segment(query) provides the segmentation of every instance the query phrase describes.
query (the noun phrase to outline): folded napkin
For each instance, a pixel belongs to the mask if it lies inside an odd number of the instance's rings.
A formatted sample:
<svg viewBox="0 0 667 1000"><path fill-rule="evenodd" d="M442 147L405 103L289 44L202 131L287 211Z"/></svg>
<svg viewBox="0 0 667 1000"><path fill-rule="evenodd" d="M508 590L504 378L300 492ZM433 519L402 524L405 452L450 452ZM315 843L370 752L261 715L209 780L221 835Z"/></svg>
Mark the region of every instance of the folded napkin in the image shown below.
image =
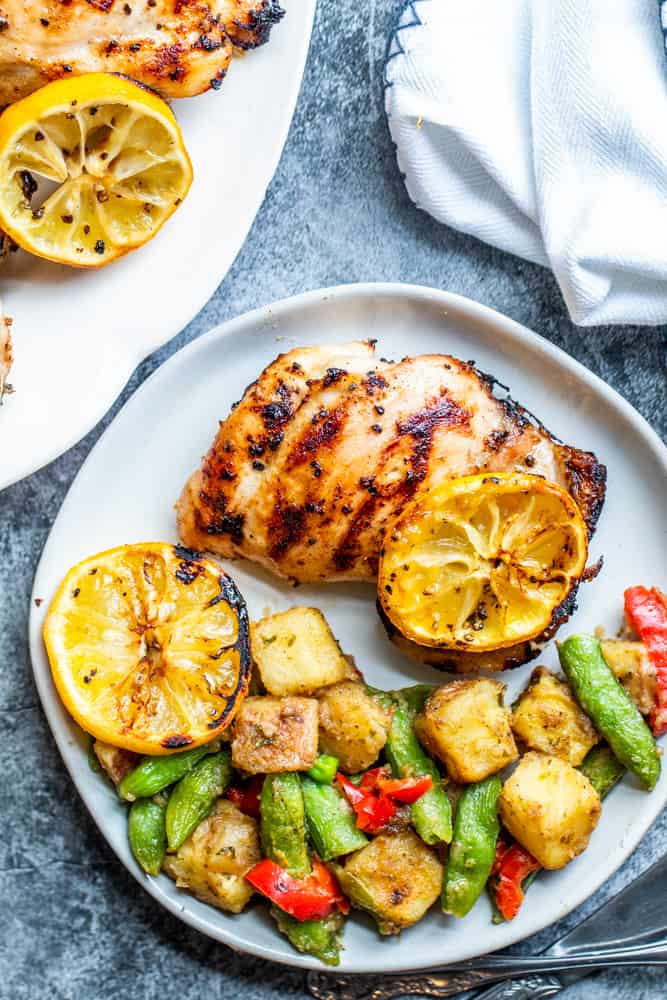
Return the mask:
<svg viewBox="0 0 667 1000"><path fill-rule="evenodd" d="M667 322L667 73L658 4L653 0L414 0L405 7L390 48L386 71L386 111L410 198L421 208L446 224L553 270L573 321L584 326L606 323L657 324Z"/></svg>

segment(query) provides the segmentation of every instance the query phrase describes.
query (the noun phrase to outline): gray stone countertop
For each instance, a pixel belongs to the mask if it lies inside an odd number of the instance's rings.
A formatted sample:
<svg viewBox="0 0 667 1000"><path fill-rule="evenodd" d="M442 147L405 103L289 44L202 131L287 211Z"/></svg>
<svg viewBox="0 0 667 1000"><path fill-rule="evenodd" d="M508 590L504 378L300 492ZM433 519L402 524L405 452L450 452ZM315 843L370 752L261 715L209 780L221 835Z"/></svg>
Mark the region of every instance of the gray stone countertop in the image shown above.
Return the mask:
<svg viewBox="0 0 667 1000"><path fill-rule="evenodd" d="M185 926L156 905L117 862L69 782L38 704L31 676L27 644L29 597L35 565L67 488L95 441L124 401L155 368L181 346L223 320L282 297L326 285L371 280L413 282L449 289L497 308L561 346L621 392L665 438L667 430L667 380L665 372L665 330L627 327L579 330L570 323L552 274L441 226L411 205L399 175L382 108L382 70L387 41L399 11L399 0L320 0L302 92L283 158L244 248L212 300L186 330L138 368L113 410L85 439L54 463L0 495L0 562L4 567L0 606L0 717L6 729L0 859L0 901L3 929L0 950L0 997L9 1000L118 1000L147 1000L249 997L264 1000L305 995L302 973L236 954ZM661 1000L666 994L664 972L620 970L585 980L565 993L567 1000ZM521 946L527 950L544 946L655 860L664 849L667 821L664 813L627 863L593 899L562 923ZM288 0L289 16L298 16L299 0Z"/></svg>

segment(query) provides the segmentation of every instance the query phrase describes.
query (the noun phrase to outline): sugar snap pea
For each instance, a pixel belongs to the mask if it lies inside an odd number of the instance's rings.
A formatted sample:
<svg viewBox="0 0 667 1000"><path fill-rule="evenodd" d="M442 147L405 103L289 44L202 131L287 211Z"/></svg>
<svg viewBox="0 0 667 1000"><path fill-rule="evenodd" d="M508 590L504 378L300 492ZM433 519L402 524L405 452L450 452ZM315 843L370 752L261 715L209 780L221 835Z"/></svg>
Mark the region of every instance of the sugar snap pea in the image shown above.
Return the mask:
<svg viewBox="0 0 667 1000"><path fill-rule="evenodd" d="M312 767L306 772L308 776L319 783L328 784L332 783L337 772L339 763L338 758L325 754L320 754L316 759Z"/></svg>
<svg viewBox="0 0 667 1000"><path fill-rule="evenodd" d="M325 861L350 853L366 845L367 839L363 832L358 829L352 809L346 800L336 787L317 783L307 776L302 776L301 781L304 799L307 828L314 846L321 859Z"/></svg>
<svg viewBox="0 0 667 1000"><path fill-rule="evenodd" d="M166 831L165 827L166 797L157 796L152 799L140 799L133 802L129 810L128 821L128 836L132 854L145 872L151 875L157 875L160 871L166 850Z"/></svg>
<svg viewBox="0 0 667 1000"><path fill-rule="evenodd" d="M214 741L209 744L191 750L165 756L145 756L137 767L123 778L118 788L119 795L127 801L151 797L182 778L187 773L206 755L217 751L220 745L219 741Z"/></svg>
<svg viewBox="0 0 667 1000"><path fill-rule="evenodd" d="M260 799L261 842L264 855L283 867L294 877L304 877L310 873L311 865L306 839L304 798L299 775L291 772L266 775ZM279 929L297 950L315 956L326 964L337 965L339 961L340 947L340 934L344 921L343 915L338 911L325 919L300 921L274 906L271 911Z"/></svg>
<svg viewBox="0 0 667 1000"><path fill-rule="evenodd" d="M344 922L344 916L338 910L327 919L299 921L285 913L276 907L272 907L271 911L280 931L286 935L291 943L298 951L312 955L320 959L324 963L331 966L338 966L340 959L340 935Z"/></svg>
<svg viewBox="0 0 667 1000"><path fill-rule="evenodd" d="M411 713L415 714L423 710L426 699L432 694L435 689L434 685L422 684L417 684L391 692L394 698L402 699L407 705Z"/></svg>
<svg viewBox="0 0 667 1000"><path fill-rule="evenodd" d="M496 774L480 782L466 786L459 799L455 817L453 838L451 844L444 878L442 896L442 909L460 918L468 913L483 890L494 862L499 831L498 809L497 805L502 786L500 779Z"/></svg>
<svg viewBox="0 0 667 1000"><path fill-rule="evenodd" d="M232 772L231 758L228 750L222 750L203 759L176 784L170 796L167 806L165 820L168 846L170 851L176 851L208 813L216 800L224 793L231 780Z"/></svg>
<svg viewBox="0 0 667 1000"><path fill-rule="evenodd" d="M608 743L617 759L640 778L649 790L653 789L659 777L661 768L656 744L649 728L636 707L604 660L599 640L591 635L580 634L568 637L558 648L561 665L577 699L598 730Z"/></svg>
<svg viewBox="0 0 667 1000"><path fill-rule="evenodd" d="M267 775L264 781L260 798L260 826L262 847L264 855L284 868L295 877L300 878L309 874L311 869L306 837L304 801L300 778L296 773L276 773Z"/></svg>
<svg viewBox="0 0 667 1000"><path fill-rule="evenodd" d="M626 769L624 765L620 763L606 744L599 744L591 749L579 767L580 771L587 777L601 798L604 798L625 773Z"/></svg>
<svg viewBox="0 0 667 1000"><path fill-rule="evenodd" d="M419 836L428 844L449 843L452 837L452 812L450 802L442 786L441 776L435 764L427 755L417 739L413 726L413 718L432 689L424 685L419 685L414 688L395 693L395 708L385 749L385 753L395 778L431 776L433 787L410 806L412 821Z"/></svg>

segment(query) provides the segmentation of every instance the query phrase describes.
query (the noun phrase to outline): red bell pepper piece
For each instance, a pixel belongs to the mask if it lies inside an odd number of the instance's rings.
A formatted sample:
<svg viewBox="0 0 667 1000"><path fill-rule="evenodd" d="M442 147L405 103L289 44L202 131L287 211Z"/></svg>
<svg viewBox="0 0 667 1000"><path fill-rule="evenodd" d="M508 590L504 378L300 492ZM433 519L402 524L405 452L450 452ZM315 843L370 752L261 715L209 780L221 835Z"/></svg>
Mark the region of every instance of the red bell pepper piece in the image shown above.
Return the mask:
<svg viewBox="0 0 667 1000"><path fill-rule="evenodd" d="M255 818L259 818L260 812L260 796L262 789L264 779L264 775L256 775L247 782L230 786L227 791L226 797L244 813Z"/></svg>
<svg viewBox="0 0 667 1000"><path fill-rule="evenodd" d="M355 811L357 827L367 833L376 833L390 822L398 811L395 800L404 803L412 803L432 787L432 780L430 776L418 778L396 779L389 778L384 768L374 768L364 774L358 787L338 771L336 779Z"/></svg>
<svg viewBox="0 0 667 1000"><path fill-rule="evenodd" d="M396 815L397 808L393 801L386 795L375 793L375 785L367 780L366 787L362 785L357 786L338 771L336 780L350 803L356 815L356 823L359 829L366 832L373 833L378 832L383 827Z"/></svg>
<svg viewBox="0 0 667 1000"><path fill-rule="evenodd" d="M293 877L284 869L269 859L264 859L246 873L245 878L255 889L274 903L281 909L299 921L323 919L331 915L337 907L344 913L349 912L349 903L343 895L333 874L319 859L314 858L312 875L300 879Z"/></svg>
<svg viewBox="0 0 667 1000"><path fill-rule="evenodd" d="M641 586L627 588L624 595L625 612L628 622L646 646L647 652L656 673L656 704L649 717L654 736L660 736L667 732L667 596L657 588L648 588Z"/></svg>
<svg viewBox="0 0 667 1000"><path fill-rule="evenodd" d="M540 869L541 865L532 855L517 843L508 844L502 839L498 839L496 855L490 878L495 901L499 911L505 920L510 921L517 915L523 901L524 895L522 884L525 878L532 872Z"/></svg>
<svg viewBox="0 0 667 1000"><path fill-rule="evenodd" d="M431 775L428 775L417 778L395 779L387 779L381 780L381 788L389 795L393 798L403 803L412 804L417 801L420 797L432 788L433 783Z"/></svg>

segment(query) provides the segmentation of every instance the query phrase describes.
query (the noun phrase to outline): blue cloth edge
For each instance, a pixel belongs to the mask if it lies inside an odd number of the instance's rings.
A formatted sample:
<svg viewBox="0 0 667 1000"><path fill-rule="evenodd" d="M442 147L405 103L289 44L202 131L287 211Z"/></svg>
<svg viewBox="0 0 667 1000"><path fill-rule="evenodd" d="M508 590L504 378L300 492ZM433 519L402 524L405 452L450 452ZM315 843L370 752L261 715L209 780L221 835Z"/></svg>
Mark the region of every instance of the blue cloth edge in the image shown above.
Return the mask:
<svg viewBox="0 0 667 1000"><path fill-rule="evenodd" d="M399 11L394 28L389 37L386 51L385 64L383 72L383 82L385 90L394 84L387 78L387 67L396 57L406 53L401 38L401 33L411 28L424 25L417 11L417 4L431 2L431 0L405 0ZM665 5L667 9L667 0L664 0ZM412 17L407 19L408 13Z"/></svg>

